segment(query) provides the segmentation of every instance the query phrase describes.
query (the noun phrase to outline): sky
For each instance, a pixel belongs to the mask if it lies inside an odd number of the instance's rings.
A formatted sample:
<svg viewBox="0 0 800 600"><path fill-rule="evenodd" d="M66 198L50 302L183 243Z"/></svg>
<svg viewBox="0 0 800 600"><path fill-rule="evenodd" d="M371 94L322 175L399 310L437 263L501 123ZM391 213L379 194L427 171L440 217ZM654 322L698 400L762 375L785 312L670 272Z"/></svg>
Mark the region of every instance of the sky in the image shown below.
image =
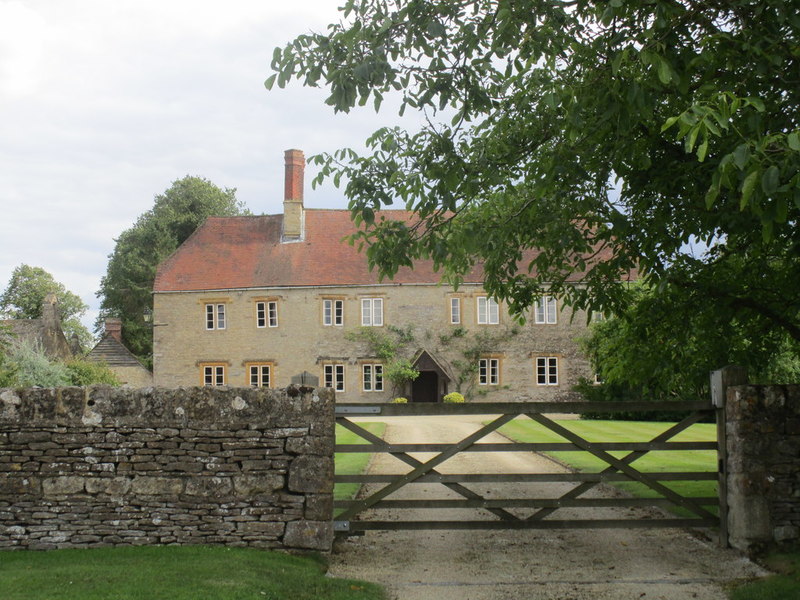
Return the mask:
<svg viewBox="0 0 800 600"><path fill-rule="evenodd" d="M190 174L205 177L220 187L237 189L237 197L255 214L281 214L283 195L283 152L295 147L310 155L346 147L361 149L368 135L378 127L399 122L394 113L364 109L338 116L324 102L325 92L292 84L286 89L267 92L262 82L272 73L269 66L274 48L286 44L299 34L325 30L326 24L339 21L338 0L225 0L0 0L0 291L5 288L15 267L21 264L42 267L91 306L83 320L91 331L100 306L96 294L117 236L132 225L174 181ZM306 168L305 206L316 208L346 208L346 200L331 183L312 191L313 167Z"/></svg>

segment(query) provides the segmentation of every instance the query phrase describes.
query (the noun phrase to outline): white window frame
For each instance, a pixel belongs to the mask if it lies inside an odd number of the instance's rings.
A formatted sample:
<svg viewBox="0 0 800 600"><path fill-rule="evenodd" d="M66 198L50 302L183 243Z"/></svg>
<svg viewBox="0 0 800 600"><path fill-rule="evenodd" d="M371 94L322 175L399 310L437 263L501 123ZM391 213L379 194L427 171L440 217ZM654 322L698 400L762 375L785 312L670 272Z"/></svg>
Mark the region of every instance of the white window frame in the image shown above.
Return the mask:
<svg viewBox="0 0 800 600"><path fill-rule="evenodd" d="M267 320L266 317L266 301L257 301L256 304L256 324L257 328L265 328Z"/></svg>
<svg viewBox="0 0 800 600"><path fill-rule="evenodd" d="M343 326L344 308L344 301L341 299L323 299L323 326Z"/></svg>
<svg viewBox="0 0 800 600"><path fill-rule="evenodd" d="M499 305L497 301L490 297L486 296L477 296L477 323L480 324L490 325L499 324Z"/></svg>
<svg viewBox="0 0 800 600"><path fill-rule="evenodd" d="M546 295L536 300L534 307L534 319L536 324L557 324L557 300L552 296Z"/></svg>
<svg viewBox="0 0 800 600"><path fill-rule="evenodd" d="M450 297L450 324L456 325L461 323L461 297Z"/></svg>
<svg viewBox="0 0 800 600"><path fill-rule="evenodd" d="M248 363L248 385L251 387L259 387L272 388L272 363Z"/></svg>
<svg viewBox="0 0 800 600"><path fill-rule="evenodd" d="M539 386L559 386L559 357L555 356L539 356L535 358L535 370L536 384Z"/></svg>
<svg viewBox="0 0 800 600"><path fill-rule="evenodd" d="M345 365L341 363L329 363L323 365L323 379L324 387L328 387L333 389L337 392L345 392Z"/></svg>
<svg viewBox="0 0 800 600"><path fill-rule="evenodd" d="M478 384L485 386L499 385L500 381L500 359L488 357L479 359L478 378Z"/></svg>
<svg viewBox="0 0 800 600"><path fill-rule="evenodd" d="M278 327L278 301L267 301L267 323L270 328Z"/></svg>
<svg viewBox="0 0 800 600"><path fill-rule="evenodd" d="M226 329L226 309L224 303L205 303L205 326L206 330L222 330Z"/></svg>
<svg viewBox="0 0 800 600"><path fill-rule="evenodd" d="M362 392L380 392L384 391L383 372L383 364L379 363L366 363L362 365Z"/></svg>
<svg viewBox="0 0 800 600"><path fill-rule="evenodd" d="M207 365L203 365L203 385L206 387L217 387L226 385L226 370L224 365L218 364L209 364Z"/></svg>
<svg viewBox="0 0 800 600"><path fill-rule="evenodd" d="M376 327L383 326L384 322L383 317L383 298L379 297L373 298L361 298L361 325L367 327L372 326Z"/></svg>

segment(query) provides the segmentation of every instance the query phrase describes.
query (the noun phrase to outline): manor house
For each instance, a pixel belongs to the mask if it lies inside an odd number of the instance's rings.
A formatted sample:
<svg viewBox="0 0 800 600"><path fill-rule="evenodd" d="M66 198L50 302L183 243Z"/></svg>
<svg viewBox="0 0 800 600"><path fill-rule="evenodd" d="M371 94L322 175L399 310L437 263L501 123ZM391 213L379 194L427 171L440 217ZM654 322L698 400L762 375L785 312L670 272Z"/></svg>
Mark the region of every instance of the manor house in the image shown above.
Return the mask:
<svg viewBox="0 0 800 600"><path fill-rule="evenodd" d="M342 239L356 231L348 210L307 209L303 201L304 157L300 150L286 151L284 214L276 215L210 218L159 267L154 286L154 384L160 386L251 386L282 387L296 381L334 388L339 402L382 402L401 396L415 402L439 402L447 392L459 391L472 401L568 400L580 378L593 379L593 374L576 341L586 331L587 315L563 309L559 298L545 297L532 308L523 326L511 319L504 304L488 296L482 287L482 269L476 266L456 291L441 282L430 261L418 261L412 269L401 269L393 280L380 282L376 273L369 270L365 256ZM407 359L420 373L413 381L397 382L392 369L397 359ZM378 215L387 219L411 219L408 211L383 211ZM378 348L388 341L398 346L387 355Z"/></svg>

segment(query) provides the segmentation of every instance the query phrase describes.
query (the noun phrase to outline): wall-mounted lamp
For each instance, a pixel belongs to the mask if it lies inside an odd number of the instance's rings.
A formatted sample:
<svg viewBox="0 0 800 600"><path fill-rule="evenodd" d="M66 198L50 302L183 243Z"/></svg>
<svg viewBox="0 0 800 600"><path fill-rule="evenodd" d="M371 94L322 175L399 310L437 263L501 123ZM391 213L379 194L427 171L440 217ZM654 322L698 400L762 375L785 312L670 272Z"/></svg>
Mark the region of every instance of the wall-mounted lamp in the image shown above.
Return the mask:
<svg viewBox="0 0 800 600"><path fill-rule="evenodd" d="M143 319L146 325L150 327L167 326L167 323L152 323L153 317L153 311L148 306L143 313Z"/></svg>

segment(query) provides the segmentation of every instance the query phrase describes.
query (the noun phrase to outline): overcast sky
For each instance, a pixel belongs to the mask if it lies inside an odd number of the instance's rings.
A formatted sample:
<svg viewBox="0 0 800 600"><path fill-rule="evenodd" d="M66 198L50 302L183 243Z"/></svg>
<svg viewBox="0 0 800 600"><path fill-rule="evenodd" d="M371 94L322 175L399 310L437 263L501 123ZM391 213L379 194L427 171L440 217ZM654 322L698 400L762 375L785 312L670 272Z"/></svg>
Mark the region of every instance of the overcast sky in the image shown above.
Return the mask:
<svg viewBox="0 0 800 600"><path fill-rule="evenodd" d="M362 149L364 139L377 127L397 120L390 112L377 116L369 109L337 116L323 103L324 92L291 85L289 89L266 92L264 85L273 49L310 30L322 31L328 23L338 21L337 0L225 0L0 0L0 291L5 288L14 268L23 263L44 268L92 307L84 321L91 329L99 304L95 295L117 236L153 205L153 198L185 175L201 175L219 186L237 188L237 195L256 215L282 213L284 149L299 148L309 155L346 146ZM306 206L346 208L343 196L331 185L311 191L312 171L306 171Z"/></svg>

